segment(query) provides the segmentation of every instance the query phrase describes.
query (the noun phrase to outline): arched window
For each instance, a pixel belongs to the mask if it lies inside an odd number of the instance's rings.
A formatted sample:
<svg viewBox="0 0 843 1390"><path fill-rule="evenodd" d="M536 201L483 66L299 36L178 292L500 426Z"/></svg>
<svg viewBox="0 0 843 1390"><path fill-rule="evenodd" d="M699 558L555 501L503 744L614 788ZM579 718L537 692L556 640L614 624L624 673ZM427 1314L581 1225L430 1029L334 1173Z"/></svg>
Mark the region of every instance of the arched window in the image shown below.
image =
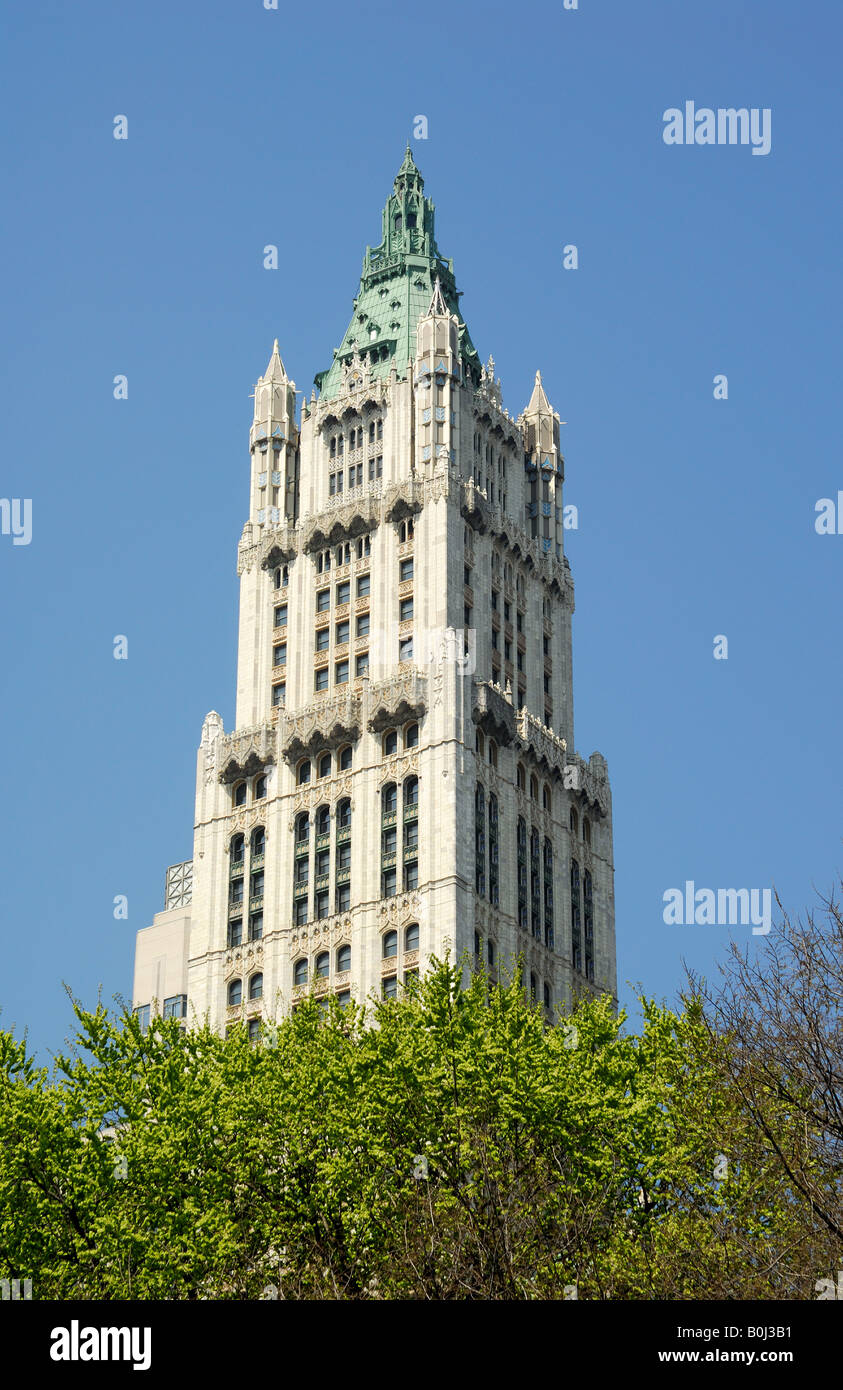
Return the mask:
<svg viewBox="0 0 843 1390"><path fill-rule="evenodd" d="M419 741L419 729L417 723L410 723L405 730L404 740L405 748L412 748L417 746Z"/></svg>
<svg viewBox="0 0 843 1390"><path fill-rule="evenodd" d="M232 865L237 864L242 864L244 860L245 839L241 833L232 837L230 844L230 861Z"/></svg>
<svg viewBox="0 0 843 1390"><path fill-rule="evenodd" d="M316 834L319 836L328 834L330 830L330 809L328 805L322 805L317 810L315 814L316 828Z"/></svg>
<svg viewBox="0 0 843 1390"><path fill-rule="evenodd" d="M306 842L309 838L310 828L309 816L307 812L303 812L297 817L296 824L296 841L300 843Z"/></svg>
<svg viewBox="0 0 843 1390"><path fill-rule="evenodd" d="M343 973L349 971L351 967L351 946L348 944L344 944L337 949L336 958L336 968L338 973Z"/></svg>
<svg viewBox="0 0 843 1390"><path fill-rule="evenodd" d="M583 819L582 828L582 834L584 843L591 846L591 823L589 818L586 815Z"/></svg>
<svg viewBox="0 0 843 1390"><path fill-rule="evenodd" d="M251 855L253 859L265 854L265 831L263 827L255 827L251 834L251 841L250 845Z"/></svg>
<svg viewBox="0 0 843 1390"><path fill-rule="evenodd" d="M416 923L410 923L405 930L405 952L411 952L419 950L419 925Z"/></svg>
<svg viewBox="0 0 843 1390"><path fill-rule="evenodd" d="M414 806L418 804L418 778L414 776L406 779L403 785L404 789L403 795L405 807Z"/></svg>
<svg viewBox="0 0 843 1390"><path fill-rule="evenodd" d="M392 930L385 933L382 943L382 955L383 959L390 959L396 957L398 952L398 936L397 931Z"/></svg>
<svg viewBox="0 0 843 1390"><path fill-rule="evenodd" d="M294 984L297 986L305 985L308 980L308 963L305 958L301 958L295 962L294 969Z"/></svg>
<svg viewBox="0 0 843 1390"><path fill-rule="evenodd" d="M488 754L488 758L489 764L496 769L498 765L498 747L494 740L490 740Z"/></svg>
<svg viewBox="0 0 843 1390"><path fill-rule="evenodd" d="M382 811L384 815L396 813L397 808L397 788L395 783L389 783L382 789Z"/></svg>
<svg viewBox="0 0 843 1390"><path fill-rule="evenodd" d="M240 978L230 981L228 987L227 996L228 1006L231 1007L240 1005L242 1001L242 982Z"/></svg>
<svg viewBox="0 0 843 1390"><path fill-rule="evenodd" d="M315 963L315 977L321 979L329 977L330 967L330 957L329 952L325 951L318 954Z"/></svg>
<svg viewBox="0 0 843 1390"><path fill-rule="evenodd" d="M311 779L311 763L309 759L303 759L299 765L297 779L298 785L304 785L309 783Z"/></svg>
<svg viewBox="0 0 843 1390"><path fill-rule="evenodd" d="M532 801L538 801L539 795L539 789L538 780L533 774L530 781L530 793Z"/></svg>
<svg viewBox="0 0 843 1390"><path fill-rule="evenodd" d="M338 757L338 764L340 771L344 771L350 769L352 765L352 747L349 745L340 750Z"/></svg>
<svg viewBox="0 0 843 1390"><path fill-rule="evenodd" d="M265 775L260 775L255 779L253 789L253 797L255 800L265 798L267 793L267 779Z"/></svg>
<svg viewBox="0 0 843 1390"><path fill-rule="evenodd" d="M475 741L476 747L476 751L481 757L484 755L485 743L484 736L479 727L476 731Z"/></svg>
<svg viewBox="0 0 843 1390"><path fill-rule="evenodd" d="M543 809L548 812L552 812L552 794L549 784L545 783L543 787Z"/></svg>
<svg viewBox="0 0 843 1390"><path fill-rule="evenodd" d="M526 786L525 775L525 771L523 765L519 764L517 768L517 787L519 790L524 791Z"/></svg>
<svg viewBox="0 0 843 1390"><path fill-rule="evenodd" d="M351 802L349 798L344 798L338 803L337 810L337 822L338 828L343 829L348 828L351 823Z"/></svg>
<svg viewBox="0 0 843 1390"><path fill-rule="evenodd" d="M252 975L249 981L249 1000L253 1001L262 999L263 995L263 974L259 972Z"/></svg>
<svg viewBox="0 0 843 1390"><path fill-rule="evenodd" d="M575 808L571 806L569 820L570 834L575 837L578 835L579 823L579 819L578 814Z"/></svg>
<svg viewBox="0 0 843 1390"><path fill-rule="evenodd" d="M396 753L398 744L397 730L388 730L383 737L383 752L384 756L389 756Z"/></svg>
<svg viewBox="0 0 843 1390"><path fill-rule="evenodd" d="M237 806L245 805L247 793L247 786L245 782L241 782L236 784L233 790L233 804Z"/></svg>
<svg viewBox="0 0 843 1390"><path fill-rule="evenodd" d="M320 779L331 776L331 757L330 753L326 753L320 756L318 766L318 775Z"/></svg>

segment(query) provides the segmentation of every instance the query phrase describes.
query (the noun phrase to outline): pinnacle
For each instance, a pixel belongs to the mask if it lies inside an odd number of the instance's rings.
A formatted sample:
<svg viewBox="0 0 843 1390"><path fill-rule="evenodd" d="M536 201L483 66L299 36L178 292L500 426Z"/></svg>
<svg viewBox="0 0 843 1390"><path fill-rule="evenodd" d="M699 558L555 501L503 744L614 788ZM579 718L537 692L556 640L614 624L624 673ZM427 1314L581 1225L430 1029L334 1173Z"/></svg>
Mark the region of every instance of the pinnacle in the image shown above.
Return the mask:
<svg viewBox="0 0 843 1390"><path fill-rule="evenodd" d="M278 340L277 337L274 341L272 353L266 370L264 374L264 379L285 380L287 376L283 363L280 357Z"/></svg>
<svg viewBox="0 0 843 1390"><path fill-rule="evenodd" d="M527 407L527 413L540 411L547 413L551 413L551 407L544 390L541 378L541 373L537 370L533 391Z"/></svg>

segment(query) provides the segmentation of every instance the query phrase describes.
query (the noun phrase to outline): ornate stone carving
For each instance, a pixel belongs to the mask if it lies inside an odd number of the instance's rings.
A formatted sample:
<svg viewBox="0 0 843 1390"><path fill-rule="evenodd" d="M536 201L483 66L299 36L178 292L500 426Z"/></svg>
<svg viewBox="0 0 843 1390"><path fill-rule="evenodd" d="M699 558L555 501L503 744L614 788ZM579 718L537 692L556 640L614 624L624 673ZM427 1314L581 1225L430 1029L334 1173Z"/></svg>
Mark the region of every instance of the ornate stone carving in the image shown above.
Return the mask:
<svg viewBox="0 0 843 1390"><path fill-rule="evenodd" d="M393 725L405 722L413 718L419 719L425 714L427 706L427 679L414 667L386 680L369 684L367 725L371 731L377 733Z"/></svg>
<svg viewBox="0 0 843 1390"><path fill-rule="evenodd" d="M548 772L555 773L562 777L568 764L566 742L523 707L516 715L516 726L518 735L524 746L538 763L544 766Z"/></svg>
<svg viewBox="0 0 843 1390"><path fill-rule="evenodd" d="M518 735L517 716L511 697L498 683L474 680L474 698L472 717L475 723L488 735L504 746L515 743Z"/></svg>
<svg viewBox="0 0 843 1390"><path fill-rule="evenodd" d="M358 738L361 731L361 697L352 690L348 691L309 705L296 714L285 714L277 719L278 745L284 758L291 764L322 749L331 749Z"/></svg>
<svg viewBox="0 0 843 1390"><path fill-rule="evenodd" d="M295 527L286 524L282 527L270 528L255 528L248 522L239 545L237 571L239 575L257 565L266 570L273 569L283 564L292 562L299 552L300 540ZM255 529L258 533L258 540L253 540Z"/></svg>
<svg viewBox="0 0 843 1390"><path fill-rule="evenodd" d="M275 763L276 753L276 730L269 724L235 731L219 738L217 742L217 765L220 769L219 780L226 785L245 777L251 777Z"/></svg>

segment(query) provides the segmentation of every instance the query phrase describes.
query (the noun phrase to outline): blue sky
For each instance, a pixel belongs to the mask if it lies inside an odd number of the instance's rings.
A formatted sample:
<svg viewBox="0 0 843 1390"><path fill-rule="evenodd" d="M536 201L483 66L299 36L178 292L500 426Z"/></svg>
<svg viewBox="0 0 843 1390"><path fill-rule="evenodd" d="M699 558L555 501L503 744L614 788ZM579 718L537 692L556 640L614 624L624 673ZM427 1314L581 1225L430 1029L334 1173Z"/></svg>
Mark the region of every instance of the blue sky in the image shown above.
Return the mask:
<svg viewBox="0 0 843 1390"><path fill-rule="evenodd" d="M841 866L841 581L843 537L815 534L815 502L843 490L838 410L840 293L839 4L772 1L581 0L575 12L557 3L462 3L433 13L391 3L264 8L261 0L121 0L28 4L6 6L2 100L7 135L2 497L33 499L31 544L0 535L3 653L0 682L4 738L1 856L5 936L0 986L4 1026L26 1027L41 1056L61 1046L72 1019L62 980L87 1003L130 991L135 932L161 907L165 866L191 856L195 751L207 709L233 721L237 593L235 550L247 509L249 395L277 334L288 370L306 390L345 330L365 245L379 240L380 212L418 113L430 126L413 151L436 207L439 248L454 260L464 313L481 358L493 355L511 413L525 406L537 367L563 421L567 500L579 507L579 531L566 533L577 593L574 660L577 749L606 755L614 783L618 977L672 1000L687 963L711 973L729 934L724 927L666 927L661 895L674 885L775 887L795 911L832 884ZM759 158L746 147L667 147L662 140L664 110L695 105L772 109L772 152ZM280 270L262 268L264 244L280 246ZM114 634L128 635L129 660L112 660ZM562 269L563 245L577 244L579 269ZM114 375L127 374L129 400L112 399ZM128 895L129 920L113 920L114 895ZM112 139L114 115L128 116L129 140ZM714 635L729 637L728 661L713 660ZM714 400L713 378L728 375L728 401Z"/></svg>

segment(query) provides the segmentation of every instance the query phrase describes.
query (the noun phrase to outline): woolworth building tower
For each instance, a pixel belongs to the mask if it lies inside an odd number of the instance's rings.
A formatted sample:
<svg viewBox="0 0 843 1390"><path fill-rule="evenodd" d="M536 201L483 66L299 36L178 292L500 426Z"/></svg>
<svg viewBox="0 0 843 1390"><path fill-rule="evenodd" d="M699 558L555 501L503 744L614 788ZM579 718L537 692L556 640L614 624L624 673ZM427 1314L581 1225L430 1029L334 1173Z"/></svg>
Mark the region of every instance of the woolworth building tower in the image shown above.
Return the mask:
<svg viewBox="0 0 843 1390"><path fill-rule="evenodd" d="M235 725L228 733L216 711L205 718L198 753L193 858L168 870L164 910L137 937L133 1004L145 1023L157 1012L225 1027L243 1020L252 1036L309 992L363 1002L372 995L393 997L435 957L467 958L496 978L523 956L525 986L551 1017L581 991L616 993L611 794L604 757L579 758L574 745L571 626L575 592L563 543L563 463L559 420L537 374L529 403L517 418L504 409L492 359L483 367L461 314L452 261L442 258L434 236L434 209L408 147L383 213L380 245L367 249L347 331L307 401L288 375L276 344L254 392L248 515L239 545L240 606Z"/></svg>

